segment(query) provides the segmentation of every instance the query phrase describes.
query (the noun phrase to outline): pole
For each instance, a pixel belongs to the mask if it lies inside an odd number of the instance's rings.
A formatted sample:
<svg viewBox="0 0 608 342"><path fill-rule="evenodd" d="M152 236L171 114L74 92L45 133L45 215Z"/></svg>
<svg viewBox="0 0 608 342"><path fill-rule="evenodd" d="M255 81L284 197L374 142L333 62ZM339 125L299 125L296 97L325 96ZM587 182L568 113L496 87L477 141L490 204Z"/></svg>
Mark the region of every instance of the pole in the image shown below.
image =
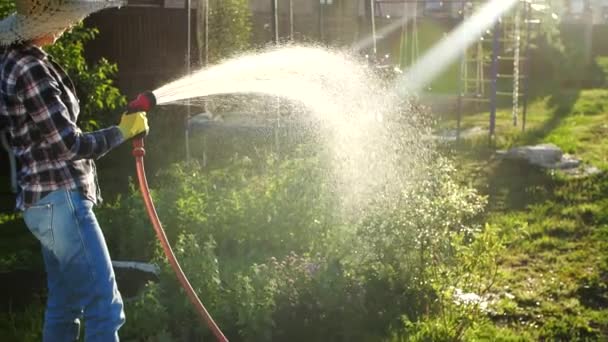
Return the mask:
<svg viewBox="0 0 608 342"><path fill-rule="evenodd" d="M191 74L191 0L186 0L187 26L187 44L185 60L185 64L186 74L189 75ZM189 121L191 114L190 102L188 99L186 102L186 107L185 130L185 148L186 160L189 161L190 159L189 133Z"/></svg>
<svg viewBox="0 0 608 342"><path fill-rule="evenodd" d="M185 59L186 73L190 75L191 59L191 8L192 10L191 4L191 0L187 0L186 3L187 25L187 39L186 52Z"/></svg>
<svg viewBox="0 0 608 342"><path fill-rule="evenodd" d="M530 70L530 61L531 55L530 51L531 19L532 10L531 9L531 3L526 2L526 11L525 15L526 25L526 46L524 66L523 98L522 121L522 131L525 131L526 127L527 114L528 100L529 84Z"/></svg>
<svg viewBox="0 0 608 342"><path fill-rule="evenodd" d="M290 31L290 40L293 41L294 39L294 15L293 4L293 0L289 0L289 13Z"/></svg>
<svg viewBox="0 0 608 342"><path fill-rule="evenodd" d="M273 20L272 19L273 27L273 40L276 46L280 45L279 44L278 15L278 4L277 0L271 0L271 5ZM275 149L278 155L279 143L279 139L280 117L280 98L277 96L275 96L275 101L276 119L274 136L275 144Z"/></svg>
<svg viewBox="0 0 608 342"><path fill-rule="evenodd" d="M518 121L519 107L520 85L520 61L521 38L520 29L520 23L521 17L520 8L518 4L515 9L514 20L514 29L513 36L514 40L513 55L513 66L514 70L513 77L513 85L512 114L513 126L517 128Z"/></svg>
<svg viewBox="0 0 608 342"><path fill-rule="evenodd" d="M206 67L209 65L209 14L210 10L209 5L209 0L203 0L202 5L203 5L204 35L204 51L203 66ZM205 167L207 166L207 139L205 134L203 134L202 153L202 166ZM203 112L208 113L207 101L203 99ZM188 130L190 127L188 124Z"/></svg>
<svg viewBox="0 0 608 342"><path fill-rule="evenodd" d="M376 34L375 13L375 0L370 0L370 8L371 24L372 32L373 52L373 57L375 60L377 53L377 47Z"/></svg>
<svg viewBox="0 0 608 342"><path fill-rule="evenodd" d="M209 63L209 11L210 13L209 6L209 0L204 0L204 30L205 28L204 43L205 46L204 51L204 66L207 67Z"/></svg>
<svg viewBox="0 0 608 342"><path fill-rule="evenodd" d="M319 37L321 42L324 42L325 38L324 16L324 6L325 0L319 0Z"/></svg>
<svg viewBox="0 0 608 342"><path fill-rule="evenodd" d="M500 19L496 21L494 26L493 45L492 68L491 90L490 99L490 116L489 135L490 145L494 139L495 135L496 118L497 104L497 96L498 62L499 43L500 33Z"/></svg>
<svg viewBox="0 0 608 342"><path fill-rule="evenodd" d="M273 41L276 44L280 43L279 42L278 21L278 4L277 0L271 0L271 5L272 21Z"/></svg>
<svg viewBox="0 0 608 342"><path fill-rule="evenodd" d="M460 72L461 82L459 82L459 94L457 106L458 107L457 112L456 143L460 141L461 128L461 124L463 111L463 103L464 97L467 92L466 85L466 78L467 76L465 72L467 65L467 49L465 46L462 53L460 68ZM461 19L463 23L466 19L465 6L465 2L463 0L461 7Z"/></svg>

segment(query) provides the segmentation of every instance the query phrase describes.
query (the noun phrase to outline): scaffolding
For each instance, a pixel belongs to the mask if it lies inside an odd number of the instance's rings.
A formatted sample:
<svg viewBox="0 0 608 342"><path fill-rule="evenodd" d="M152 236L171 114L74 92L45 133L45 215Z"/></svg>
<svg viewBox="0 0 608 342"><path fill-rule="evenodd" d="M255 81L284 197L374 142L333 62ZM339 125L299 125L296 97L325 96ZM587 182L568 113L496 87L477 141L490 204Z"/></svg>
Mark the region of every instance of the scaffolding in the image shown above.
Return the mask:
<svg viewBox="0 0 608 342"><path fill-rule="evenodd" d="M527 116L528 66L530 43L531 24L537 22L531 18L531 11L532 0L520 0L509 13L502 16L495 24L493 29L487 31L476 43L462 51L458 97L457 124L457 141L460 137L460 130L465 104L474 103L478 106L482 104L489 106L490 113L489 134L491 140L495 137L496 113L500 98L510 97L511 108L511 120L515 126L520 125L525 130ZM399 64L402 69L414 62L418 57L418 25L421 17L443 17L457 15L462 22L467 21L484 2L480 0L447 0L437 1L415 0L371 0L372 15L382 12L381 4L403 4L403 20L401 32ZM372 32L376 31L375 22L372 17ZM373 33L374 46L377 44Z"/></svg>
<svg viewBox="0 0 608 342"><path fill-rule="evenodd" d="M478 102L489 103L490 111L489 134L490 142L494 140L496 133L496 116L499 99L506 97L510 98L511 108L511 119L514 126L521 124L521 129L525 130L527 117L528 65L530 46L531 25L534 21L531 17L531 1L525 0L520 0L511 11L503 16L494 24L494 28L481 37L474 46L464 51L461 66L461 84L458 104L457 125L457 141L460 137L460 132L464 103L469 102ZM463 21L467 20L474 12L479 4L470 1L462 4L462 17Z"/></svg>

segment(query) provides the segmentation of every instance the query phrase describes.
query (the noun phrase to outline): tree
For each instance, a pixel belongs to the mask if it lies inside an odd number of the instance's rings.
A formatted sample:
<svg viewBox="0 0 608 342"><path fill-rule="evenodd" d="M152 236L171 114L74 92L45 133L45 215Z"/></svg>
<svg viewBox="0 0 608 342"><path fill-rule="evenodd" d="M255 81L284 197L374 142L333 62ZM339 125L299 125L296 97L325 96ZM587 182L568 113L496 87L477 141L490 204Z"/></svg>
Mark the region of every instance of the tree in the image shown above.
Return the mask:
<svg viewBox="0 0 608 342"><path fill-rule="evenodd" d="M250 46L251 30L251 12L249 8L249 4L247 0L199 0L201 24L198 29L199 37L199 46L205 51L205 41L204 37L205 33L205 4L209 3L208 42L207 50L209 62L215 62L239 52L246 50ZM204 60L204 52L201 53L201 60Z"/></svg>

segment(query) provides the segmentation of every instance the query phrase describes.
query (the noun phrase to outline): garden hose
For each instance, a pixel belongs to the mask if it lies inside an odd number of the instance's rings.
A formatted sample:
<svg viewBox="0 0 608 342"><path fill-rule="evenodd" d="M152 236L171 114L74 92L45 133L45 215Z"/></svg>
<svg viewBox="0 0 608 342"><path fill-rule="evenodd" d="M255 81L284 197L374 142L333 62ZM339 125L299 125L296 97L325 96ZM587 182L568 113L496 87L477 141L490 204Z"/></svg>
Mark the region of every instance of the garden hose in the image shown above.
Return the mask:
<svg viewBox="0 0 608 342"><path fill-rule="evenodd" d="M216 338L220 342L229 342L202 303L195 292L183 271L170 245L157 213L152 199L150 193L145 171L144 164L145 149L144 148L144 134L133 138L133 148L132 153L135 158L137 175L139 185L148 215L152 223L158 239L167 258L182 287L185 291L189 299L203 320L211 330ZM149 91L140 95L128 105L128 112L149 111L155 106L156 102L154 95Z"/></svg>

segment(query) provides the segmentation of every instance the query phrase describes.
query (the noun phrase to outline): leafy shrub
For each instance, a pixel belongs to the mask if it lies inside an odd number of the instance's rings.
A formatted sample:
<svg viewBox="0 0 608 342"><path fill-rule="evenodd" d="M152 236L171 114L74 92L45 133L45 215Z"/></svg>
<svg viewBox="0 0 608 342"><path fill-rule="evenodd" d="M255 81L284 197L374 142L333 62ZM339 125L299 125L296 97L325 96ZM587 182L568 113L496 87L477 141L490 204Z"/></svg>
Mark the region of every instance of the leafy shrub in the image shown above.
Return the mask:
<svg viewBox="0 0 608 342"><path fill-rule="evenodd" d="M209 44L208 48L209 54L209 61L214 62L242 51L249 47L251 35L251 13L248 2L244 0L213 0L208 2L210 11L209 16L209 34L208 32ZM204 27L201 25L198 30L199 46L204 47ZM200 22L204 24L204 17L200 17ZM203 16L204 11L200 11L200 15ZM200 1L202 9L203 1Z"/></svg>
<svg viewBox="0 0 608 342"><path fill-rule="evenodd" d="M13 312L12 310L0 313L0 332L2 332L2 338L6 341L38 341L42 340L42 333L44 306L43 301L38 298L21 312Z"/></svg>
<svg viewBox="0 0 608 342"><path fill-rule="evenodd" d="M538 339L527 332L522 332L503 327L498 327L490 322L488 321L482 321L464 335L464 341L485 341L508 342L514 342L535 341Z"/></svg>
<svg viewBox="0 0 608 342"><path fill-rule="evenodd" d="M600 335L598 330L590 326L588 321L584 317L570 316L566 316L562 317L556 317L548 320L541 329L540 334L541 340L560 341L578 341L599 340Z"/></svg>
<svg viewBox="0 0 608 342"><path fill-rule="evenodd" d="M80 102L81 111L79 123L82 128L88 130L101 128L113 122L115 118L110 115L112 111L126 104L125 98L121 95L119 90L113 85L113 78L117 71L117 66L103 59L91 64L86 61L84 53L84 44L94 38L100 32L94 28L87 28L78 23L73 29L66 33L54 44L44 49L64 68L74 83ZM5 17L15 11L15 2L11 0L0 0L0 17Z"/></svg>
<svg viewBox="0 0 608 342"><path fill-rule="evenodd" d="M102 128L111 124L115 124L116 117L112 115L115 110L122 107L126 104L125 98L113 84L113 78L118 70L116 64L112 64L103 58L93 64L87 62L84 55L84 44L94 38L100 32L95 28L88 28L79 23L71 31L66 33L54 44L45 49L57 60L66 71L75 84L77 95L80 101L81 112L79 118L79 125L84 129L90 130Z"/></svg>
<svg viewBox="0 0 608 342"><path fill-rule="evenodd" d="M210 170L202 168L195 163L174 165L157 177L153 194L175 252L196 291L225 332L233 339L306 341L317 340L376 340L387 336L391 327L399 326L403 316L416 327L416 334L424 335L424 328L438 323L446 333L460 337L482 311L477 304L462 305L454 302L455 290L484 294L493 282L485 276L492 273L501 241L492 227L480 229L468 223L483 209L484 200L470 189L459 186L453 181L451 165L439 158L420 172L420 178L401 184L396 196L385 202L380 196L361 212L355 214L342 208L321 158L303 149L282 160L272 156L261 162L236 157L227 167ZM159 283L148 286L143 299L128 308L127 315L137 317L125 331L127 336L160 336L167 333L177 341L199 340L210 335L190 306L154 241L137 193L129 195L99 211L100 218L118 243L109 243L114 256L151 260L163 265ZM146 315L159 324L143 328L139 326ZM161 323L166 316L170 321Z"/></svg>
<svg viewBox="0 0 608 342"><path fill-rule="evenodd" d="M126 302L126 311L129 311L128 323L121 332L121 336L131 336L141 341L158 340L167 333L164 329L169 318L165 308L160 302L158 298L162 298L162 293L159 285L155 283L148 283L143 292L135 301Z"/></svg>

